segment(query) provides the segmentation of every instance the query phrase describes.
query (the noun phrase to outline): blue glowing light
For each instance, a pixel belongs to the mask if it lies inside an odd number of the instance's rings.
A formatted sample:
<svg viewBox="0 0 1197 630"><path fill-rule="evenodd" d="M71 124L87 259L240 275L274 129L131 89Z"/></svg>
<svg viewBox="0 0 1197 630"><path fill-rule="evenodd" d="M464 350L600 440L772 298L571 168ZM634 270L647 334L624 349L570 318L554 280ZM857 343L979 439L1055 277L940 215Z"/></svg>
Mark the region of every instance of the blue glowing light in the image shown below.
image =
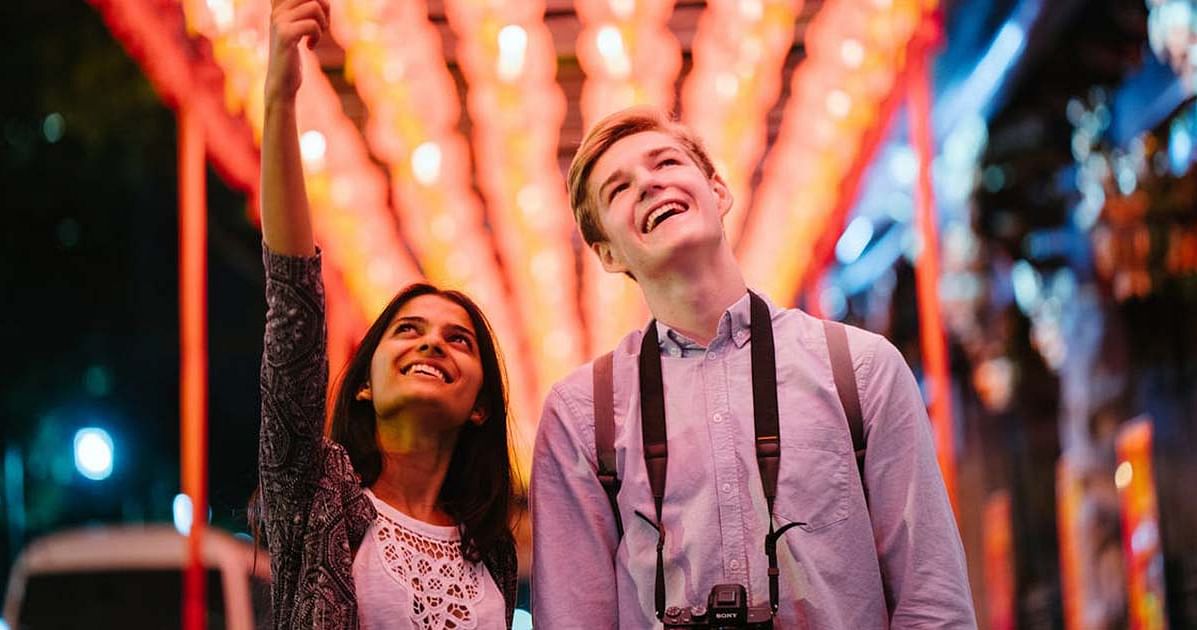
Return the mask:
<svg viewBox="0 0 1197 630"><path fill-rule="evenodd" d="M864 216L857 216L847 226L836 245L835 252L837 259L844 265L850 264L859 258L874 236L874 227L872 221Z"/></svg>
<svg viewBox="0 0 1197 630"><path fill-rule="evenodd" d="M88 427L79 430L75 435L73 440L75 465L80 474L89 479L98 481L105 479L111 475L113 469L114 455L114 447L112 439L105 430L93 427Z"/></svg>
<svg viewBox="0 0 1197 630"><path fill-rule="evenodd" d="M175 496L172 503L172 513L174 526L179 533L183 535L188 535L191 527L193 511L192 502L188 495L180 493Z"/></svg>
<svg viewBox="0 0 1197 630"><path fill-rule="evenodd" d="M1168 147L1169 166L1172 174L1177 177L1181 176L1187 171L1193 156L1193 138L1188 125L1188 116L1180 116L1172 123L1169 136Z"/></svg>

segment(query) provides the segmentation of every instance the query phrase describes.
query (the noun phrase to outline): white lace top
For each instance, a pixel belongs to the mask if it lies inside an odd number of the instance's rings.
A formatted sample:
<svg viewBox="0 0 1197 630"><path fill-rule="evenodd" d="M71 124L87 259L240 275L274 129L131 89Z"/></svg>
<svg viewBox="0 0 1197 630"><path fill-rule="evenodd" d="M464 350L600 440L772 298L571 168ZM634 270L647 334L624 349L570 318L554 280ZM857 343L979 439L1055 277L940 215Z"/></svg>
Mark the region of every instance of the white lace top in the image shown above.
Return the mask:
<svg viewBox="0 0 1197 630"><path fill-rule="evenodd" d="M352 570L362 630L505 630L505 605L502 595L484 564L466 562L461 554L459 530L454 526L436 526L413 519L380 500L370 490L365 491L377 508L378 516L370 526L355 557Z"/></svg>

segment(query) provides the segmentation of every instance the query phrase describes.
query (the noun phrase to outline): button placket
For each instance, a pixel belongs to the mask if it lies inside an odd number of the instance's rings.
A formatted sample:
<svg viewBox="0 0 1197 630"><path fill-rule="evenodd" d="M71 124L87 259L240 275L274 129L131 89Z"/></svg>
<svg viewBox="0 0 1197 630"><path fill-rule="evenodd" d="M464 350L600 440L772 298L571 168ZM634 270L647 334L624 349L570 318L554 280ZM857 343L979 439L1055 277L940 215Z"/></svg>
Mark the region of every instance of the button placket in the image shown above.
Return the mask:
<svg viewBox="0 0 1197 630"><path fill-rule="evenodd" d="M729 386L725 363L718 361L718 353L707 351L707 359L702 367L706 389L706 401L709 409L713 412L708 427L711 438L710 444L713 449L715 503L718 511L723 566L725 575L732 577L738 574L746 553L745 527L741 503L737 498L737 461L733 423L728 422ZM735 577L739 581L743 582L743 578Z"/></svg>

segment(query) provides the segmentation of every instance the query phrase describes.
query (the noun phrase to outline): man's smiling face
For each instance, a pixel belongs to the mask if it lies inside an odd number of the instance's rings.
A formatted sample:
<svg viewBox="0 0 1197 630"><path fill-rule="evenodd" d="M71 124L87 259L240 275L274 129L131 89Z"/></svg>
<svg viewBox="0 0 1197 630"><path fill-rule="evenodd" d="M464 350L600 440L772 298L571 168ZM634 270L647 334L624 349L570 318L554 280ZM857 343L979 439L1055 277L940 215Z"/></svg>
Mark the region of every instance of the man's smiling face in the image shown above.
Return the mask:
<svg viewBox="0 0 1197 630"><path fill-rule="evenodd" d="M679 141L668 134L657 131L647 131L627 136L614 143L596 162L588 183L607 240L591 245L605 268L609 272L629 272L637 278L649 276L680 254L694 252L696 248L719 243L723 236L722 219L733 203L730 193L718 175L708 178Z"/></svg>

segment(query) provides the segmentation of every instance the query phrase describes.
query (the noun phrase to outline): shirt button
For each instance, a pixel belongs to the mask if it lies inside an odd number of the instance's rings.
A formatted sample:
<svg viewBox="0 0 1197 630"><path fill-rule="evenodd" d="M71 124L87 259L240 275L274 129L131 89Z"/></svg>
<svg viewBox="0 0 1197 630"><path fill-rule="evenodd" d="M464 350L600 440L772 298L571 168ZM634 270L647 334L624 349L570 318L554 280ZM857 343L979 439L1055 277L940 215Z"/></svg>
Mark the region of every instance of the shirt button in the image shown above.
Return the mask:
<svg viewBox="0 0 1197 630"><path fill-rule="evenodd" d="M738 569L740 565L739 561L734 559L730 561L729 565L731 569Z"/></svg>
<svg viewBox="0 0 1197 630"><path fill-rule="evenodd" d="M730 483L726 483L722 484L721 489L724 493L730 493L732 489L732 487Z"/></svg>
<svg viewBox="0 0 1197 630"><path fill-rule="evenodd" d="M724 417L722 413L715 413L713 416L713 422L717 424L721 423L723 421Z"/></svg>
<svg viewBox="0 0 1197 630"><path fill-rule="evenodd" d="M707 353L707 359L712 361L718 359L718 353L713 351Z"/></svg>
<svg viewBox="0 0 1197 630"><path fill-rule="evenodd" d="M678 347L673 347L669 349L669 353L672 357L676 358L681 356L681 351Z"/></svg>

